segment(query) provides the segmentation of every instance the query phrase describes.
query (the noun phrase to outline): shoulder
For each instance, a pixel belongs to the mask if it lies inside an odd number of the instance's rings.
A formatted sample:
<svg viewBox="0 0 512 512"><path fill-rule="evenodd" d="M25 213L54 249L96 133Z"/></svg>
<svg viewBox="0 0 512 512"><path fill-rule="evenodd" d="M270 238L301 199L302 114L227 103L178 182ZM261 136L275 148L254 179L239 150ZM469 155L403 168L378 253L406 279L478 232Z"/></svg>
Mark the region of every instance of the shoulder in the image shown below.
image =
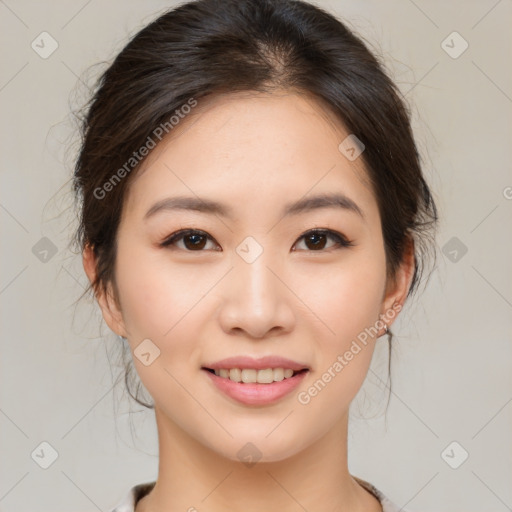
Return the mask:
<svg viewBox="0 0 512 512"><path fill-rule="evenodd" d="M372 484L368 482L357 477L353 476L354 479L363 487L377 498L381 504L383 512L408 512L407 510L397 505L384 495L384 493L378 489Z"/></svg>
<svg viewBox="0 0 512 512"><path fill-rule="evenodd" d="M144 496L148 494L153 488L156 482L157 481L153 481L135 485L128 491L124 497L118 504L111 512L134 512L136 503Z"/></svg>

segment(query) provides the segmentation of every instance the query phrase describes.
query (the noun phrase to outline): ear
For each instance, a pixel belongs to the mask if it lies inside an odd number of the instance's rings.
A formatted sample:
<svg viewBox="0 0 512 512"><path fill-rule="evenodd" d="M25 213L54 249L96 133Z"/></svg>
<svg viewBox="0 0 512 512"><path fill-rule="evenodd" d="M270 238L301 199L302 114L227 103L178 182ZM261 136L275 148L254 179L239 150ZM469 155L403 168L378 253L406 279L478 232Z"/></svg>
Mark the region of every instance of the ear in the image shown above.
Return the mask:
<svg viewBox="0 0 512 512"><path fill-rule="evenodd" d="M121 310L114 297L111 283L108 283L106 294L100 287L94 291L96 299L101 309L103 318L111 330L115 333L126 338L126 331ZM83 251L83 264L85 272L91 284L94 282L97 274L97 259L93 249L90 245L86 245Z"/></svg>
<svg viewBox="0 0 512 512"><path fill-rule="evenodd" d="M403 259L394 279L389 281L386 287L382 305L381 316L388 317L386 313L393 309L399 312L402 308L407 296L410 286L411 286L415 268L414 242L413 238L409 238L404 251ZM397 315L396 314L385 322L390 327Z"/></svg>

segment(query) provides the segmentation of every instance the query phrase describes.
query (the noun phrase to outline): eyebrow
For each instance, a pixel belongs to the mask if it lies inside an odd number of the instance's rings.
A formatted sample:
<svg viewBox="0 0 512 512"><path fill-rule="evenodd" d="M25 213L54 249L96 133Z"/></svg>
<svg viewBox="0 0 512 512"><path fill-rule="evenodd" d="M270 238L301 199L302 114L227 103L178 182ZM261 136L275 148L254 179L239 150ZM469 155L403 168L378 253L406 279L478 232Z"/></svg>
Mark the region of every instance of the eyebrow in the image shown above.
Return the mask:
<svg viewBox="0 0 512 512"><path fill-rule="evenodd" d="M233 210L228 206L221 203L198 197L178 196L162 199L151 206L144 216L145 220L159 212L179 210L188 210L221 216L232 220L235 216ZM282 216L296 215L317 209L332 207L339 208L356 214L363 219L365 218L364 214L360 207L351 199L345 195L340 193L332 193L330 194L324 194L303 198L295 202L286 204L282 212Z"/></svg>

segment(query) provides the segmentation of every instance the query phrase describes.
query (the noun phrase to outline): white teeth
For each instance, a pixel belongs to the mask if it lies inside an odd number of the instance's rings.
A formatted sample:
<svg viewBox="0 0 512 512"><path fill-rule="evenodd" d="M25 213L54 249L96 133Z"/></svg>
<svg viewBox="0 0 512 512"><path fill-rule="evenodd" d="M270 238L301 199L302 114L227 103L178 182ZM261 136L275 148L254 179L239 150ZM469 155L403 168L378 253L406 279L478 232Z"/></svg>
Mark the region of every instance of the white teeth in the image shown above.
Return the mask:
<svg viewBox="0 0 512 512"><path fill-rule="evenodd" d="M260 370L252 369L245 369L233 368L231 369L214 369L215 375L225 378L228 378L234 382L253 383L259 383L266 384L281 381L284 379L292 377L294 372L292 369L276 368L269 368Z"/></svg>
<svg viewBox="0 0 512 512"><path fill-rule="evenodd" d="M240 369L236 368L234 369L230 369L229 372L229 376L230 380L237 382L241 382L242 380L242 373Z"/></svg>
<svg viewBox="0 0 512 512"><path fill-rule="evenodd" d="M274 381L282 381L284 378L284 369L282 368L275 368L273 371L273 377Z"/></svg>
<svg viewBox="0 0 512 512"><path fill-rule="evenodd" d="M242 369L241 374L242 382L247 383L256 383L257 381L257 375L258 371L254 369Z"/></svg>
<svg viewBox="0 0 512 512"><path fill-rule="evenodd" d="M273 374L273 369L265 369L263 370L259 370L257 373L257 382L260 383L271 383L274 381Z"/></svg>

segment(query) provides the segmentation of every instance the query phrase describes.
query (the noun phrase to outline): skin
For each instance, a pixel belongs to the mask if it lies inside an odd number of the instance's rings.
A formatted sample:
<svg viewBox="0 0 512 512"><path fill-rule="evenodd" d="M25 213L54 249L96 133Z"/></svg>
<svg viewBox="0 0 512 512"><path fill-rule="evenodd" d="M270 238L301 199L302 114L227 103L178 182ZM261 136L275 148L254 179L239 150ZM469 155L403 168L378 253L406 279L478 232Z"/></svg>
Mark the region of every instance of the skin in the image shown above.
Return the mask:
<svg viewBox="0 0 512 512"><path fill-rule="evenodd" d="M337 148L348 133L321 103L306 95L288 92L269 94L241 93L219 96L202 103L158 145L134 177L125 201L118 233L118 249L115 272L116 286L97 296L106 323L116 333L127 338L132 351L147 337L160 349L160 355L147 367L135 356L133 362L144 385L154 399L159 441L159 475L154 490L137 504L136 512L197 510L222 511L382 511L379 501L354 480L347 468L348 407L365 379L379 333L305 406L296 397L319 379L365 328L371 326L395 304L403 305L414 269L412 246L394 280L386 280L386 263L379 212L361 157L351 163ZM311 369L297 390L270 406L242 405L219 392L201 369L201 365L235 355L280 355L306 364ZM157 200L178 195L197 196L221 202L233 209L234 219L192 211L160 211L144 221L144 215ZM347 195L360 207L365 218L334 206L282 217L283 204L308 196L336 191ZM159 246L170 235L185 227L200 230L211 236L200 250L183 237L172 247ZM320 237L320 250L302 236L313 228L333 229L354 243L352 247L339 247L335 239ZM250 265L236 253L236 247L249 235L263 247L263 253ZM262 453L259 462L250 468L241 462L236 453L249 441ZM94 280L96 263L89 246L83 252L84 267L90 280Z"/></svg>

